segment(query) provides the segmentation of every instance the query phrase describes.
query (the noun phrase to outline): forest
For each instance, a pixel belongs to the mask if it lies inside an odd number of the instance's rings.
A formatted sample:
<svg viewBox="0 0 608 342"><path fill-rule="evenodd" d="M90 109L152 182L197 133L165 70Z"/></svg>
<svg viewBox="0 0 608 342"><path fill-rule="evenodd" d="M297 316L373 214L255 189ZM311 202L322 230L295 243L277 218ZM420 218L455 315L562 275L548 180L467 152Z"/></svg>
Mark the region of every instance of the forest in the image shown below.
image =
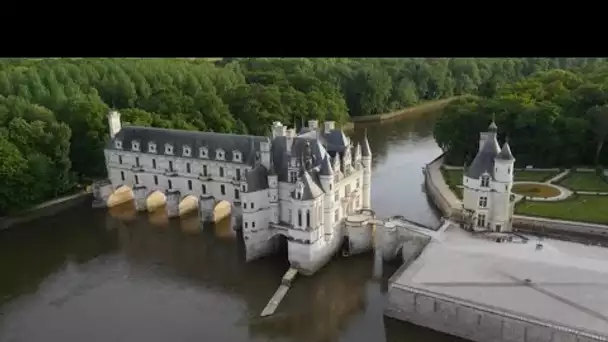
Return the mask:
<svg viewBox="0 0 608 342"><path fill-rule="evenodd" d="M591 160L595 146L583 139L593 136L588 118L597 114L577 112L601 103L604 95L600 76L606 61L598 58L485 58L475 59L453 58L287 58L226 58L213 62L202 59L107 59L67 59L0 59L0 217L73 191L79 186L105 176L103 147L108 138L106 115L111 108L120 111L124 122L138 125L206 131L265 134L273 121L298 124L310 118L329 119L344 123L351 117L386 113L427 101L461 95L471 95L454 104L438 123L437 139L455 164L474 148L469 133L487 124L489 112L496 109L497 119L512 136L514 148L535 144L541 148L521 150L517 157L521 164L542 154L544 164ZM557 153L564 141L571 141L566 153ZM555 139L561 133L568 134L569 139ZM552 69L572 70L545 74ZM450 124L460 129L450 131ZM534 110L532 115L522 115Z"/></svg>
<svg viewBox="0 0 608 342"><path fill-rule="evenodd" d="M578 67L567 70L559 69L538 72L512 83L503 85L492 96L466 95L452 102L446 107L437 120L434 132L435 139L446 153L446 163L454 165L468 165L476 155L480 130L485 132L493 116L498 126L499 140L501 144L508 139L518 167L597 167L608 164L608 152L603 148L608 134L608 64L603 62Z"/></svg>

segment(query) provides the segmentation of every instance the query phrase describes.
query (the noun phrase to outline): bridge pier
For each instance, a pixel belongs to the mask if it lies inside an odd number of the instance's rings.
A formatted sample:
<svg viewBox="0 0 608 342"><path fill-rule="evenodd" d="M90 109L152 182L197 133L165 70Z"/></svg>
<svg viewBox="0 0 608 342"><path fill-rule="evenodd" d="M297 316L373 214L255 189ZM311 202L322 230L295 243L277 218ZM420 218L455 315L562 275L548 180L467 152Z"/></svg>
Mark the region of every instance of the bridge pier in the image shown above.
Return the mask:
<svg viewBox="0 0 608 342"><path fill-rule="evenodd" d="M142 185L137 185L133 187L133 189L135 206L136 210L141 212L147 210L147 187Z"/></svg>
<svg viewBox="0 0 608 342"><path fill-rule="evenodd" d="M106 179L106 180L97 181L93 182L92 186L93 190L93 195L94 199L92 203L92 208L103 208L107 207L107 201L114 191L113 187L110 181Z"/></svg>
<svg viewBox="0 0 608 342"><path fill-rule="evenodd" d="M179 217L180 213L179 206L181 198L181 194L180 191L176 190L166 190L165 197L166 195L166 212L168 217L170 218Z"/></svg>
<svg viewBox="0 0 608 342"><path fill-rule="evenodd" d="M200 220L203 224L204 223L212 221L213 217L213 213L215 205L215 198L211 196L200 196L199 201L199 210Z"/></svg>

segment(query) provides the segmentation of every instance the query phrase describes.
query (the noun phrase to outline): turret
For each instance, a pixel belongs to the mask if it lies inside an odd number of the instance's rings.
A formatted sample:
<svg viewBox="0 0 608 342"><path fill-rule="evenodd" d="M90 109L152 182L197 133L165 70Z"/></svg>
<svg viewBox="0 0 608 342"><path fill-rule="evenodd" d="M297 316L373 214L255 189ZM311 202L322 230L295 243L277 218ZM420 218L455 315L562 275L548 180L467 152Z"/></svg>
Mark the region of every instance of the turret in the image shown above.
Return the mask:
<svg viewBox="0 0 608 342"><path fill-rule="evenodd" d="M332 168L329 154L326 155L322 162L320 167L319 176L323 189L326 193L330 193L333 189L334 175L333 168Z"/></svg>
<svg viewBox="0 0 608 342"><path fill-rule="evenodd" d="M494 139L495 142L498 147L497 148L499 151L500 147L498 144L497 137L497 129L498 129L493 116L492 122L490 124L487 131L485 132L480 132L479 146L478 151L481 151L482 147L483 147L486 140L490 139Z"/></svg>
<svg viewBox="0 0 608 342"><path fill-rule="evenodd" d="M347 145L343 153L342 159L343 161L343 167L345 175L349 174L352 168L352 152L351 148L349 143L349 145Z"/></svg>
<svg viewBox="0 0 608 342"><path fill-rule="evenodd" d="M109 128L110 138L114 138L117 133L121 130L121 116L119 112L115 111L110 111L107 116L108 118Z"/></svg>
<svg viewBox="0 0 608 342"><path fill-rule="evenodd" d="M499 182L511 183L513 180L513 171L515 159L511 151L508 141L506 141L501 150L498 154L495 159L495 180Z"/></svg>
<svg viewBox="0 0 608 342"><path fill-rule="evenodd" d="M361 151L361 144L359 143L357 143L354 154L354 159L355 165L359 164L360 161L361 163L361 156L362 158Z"/></svg>
<svg viewBox="0 0 608 342"><path fill-rule="evenodd" d="M365 130L364 138L361 145L361 157L363 168L363 176L362 182L363 186L362 193L363 200L362 207L364 209L371 209L371 165L372 155L371 151L367 137L367 130Z"/></svg>

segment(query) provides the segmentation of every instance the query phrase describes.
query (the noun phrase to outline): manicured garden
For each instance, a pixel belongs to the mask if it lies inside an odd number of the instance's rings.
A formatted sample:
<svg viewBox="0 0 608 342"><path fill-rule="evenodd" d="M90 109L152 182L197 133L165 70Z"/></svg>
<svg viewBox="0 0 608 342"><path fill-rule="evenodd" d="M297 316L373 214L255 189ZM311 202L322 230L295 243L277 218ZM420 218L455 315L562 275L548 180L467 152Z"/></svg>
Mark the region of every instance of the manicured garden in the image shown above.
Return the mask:
<svg viewBox="0 0 608 342"><path fill-rule="evenodd" d="M579 172L573 171L560 181L559 184L575 191L608 192L608 182L605 177L601 175L594 172Z"/></svg>
<svg viewBox="0 0 608 342"><path fill-rule="evenodd" d="M516 194L529 197L548 198L559 196L561 192L560 190L553 186L549 185L534 183L519 183L512 186L512 192Z"/></svg>
<svg viewBox="0 0 608 342"><path fill-rule="evenodd" d="M608 224L608 196L580 195L575 195L565 200L552 202L528 201L523 201L516 205L515 213L518 214L543 217L547 218L603 224Z"/></svg>

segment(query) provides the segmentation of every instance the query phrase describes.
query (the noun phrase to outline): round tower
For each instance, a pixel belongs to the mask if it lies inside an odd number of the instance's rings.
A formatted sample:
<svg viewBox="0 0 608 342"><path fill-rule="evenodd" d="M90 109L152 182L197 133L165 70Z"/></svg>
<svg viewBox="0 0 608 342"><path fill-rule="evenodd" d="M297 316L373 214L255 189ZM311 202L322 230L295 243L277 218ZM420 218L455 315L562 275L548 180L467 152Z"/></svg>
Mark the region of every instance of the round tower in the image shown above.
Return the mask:
<svg viewBox="0 0 608 342"><path fill-rule="evenodd" d="M513 183L513 172L515 159L512 154L508 141L506 141L501 150L495 158L495 176L494 174L495 181L505 183Z"/></svg>
<svg viewBox="0 0 608 342"><path fill-rule="evenodd" d="M372 155L371 151L367 137L367 131L366 129L363 141L361 145L361 159L363 167L362 194L363 199L362 208L365 209L371 209L371 167Z"/></svg>
<svg viewBox="0 0 608 342"><path fill-rule="evenodd" d="M325 194L323 198L323 235L329 236L333 233L334 221L333 209L334 191L334 181L335 177L331 163L329 154L326 155L322 162L319 174L320 181Z"/></svg>

